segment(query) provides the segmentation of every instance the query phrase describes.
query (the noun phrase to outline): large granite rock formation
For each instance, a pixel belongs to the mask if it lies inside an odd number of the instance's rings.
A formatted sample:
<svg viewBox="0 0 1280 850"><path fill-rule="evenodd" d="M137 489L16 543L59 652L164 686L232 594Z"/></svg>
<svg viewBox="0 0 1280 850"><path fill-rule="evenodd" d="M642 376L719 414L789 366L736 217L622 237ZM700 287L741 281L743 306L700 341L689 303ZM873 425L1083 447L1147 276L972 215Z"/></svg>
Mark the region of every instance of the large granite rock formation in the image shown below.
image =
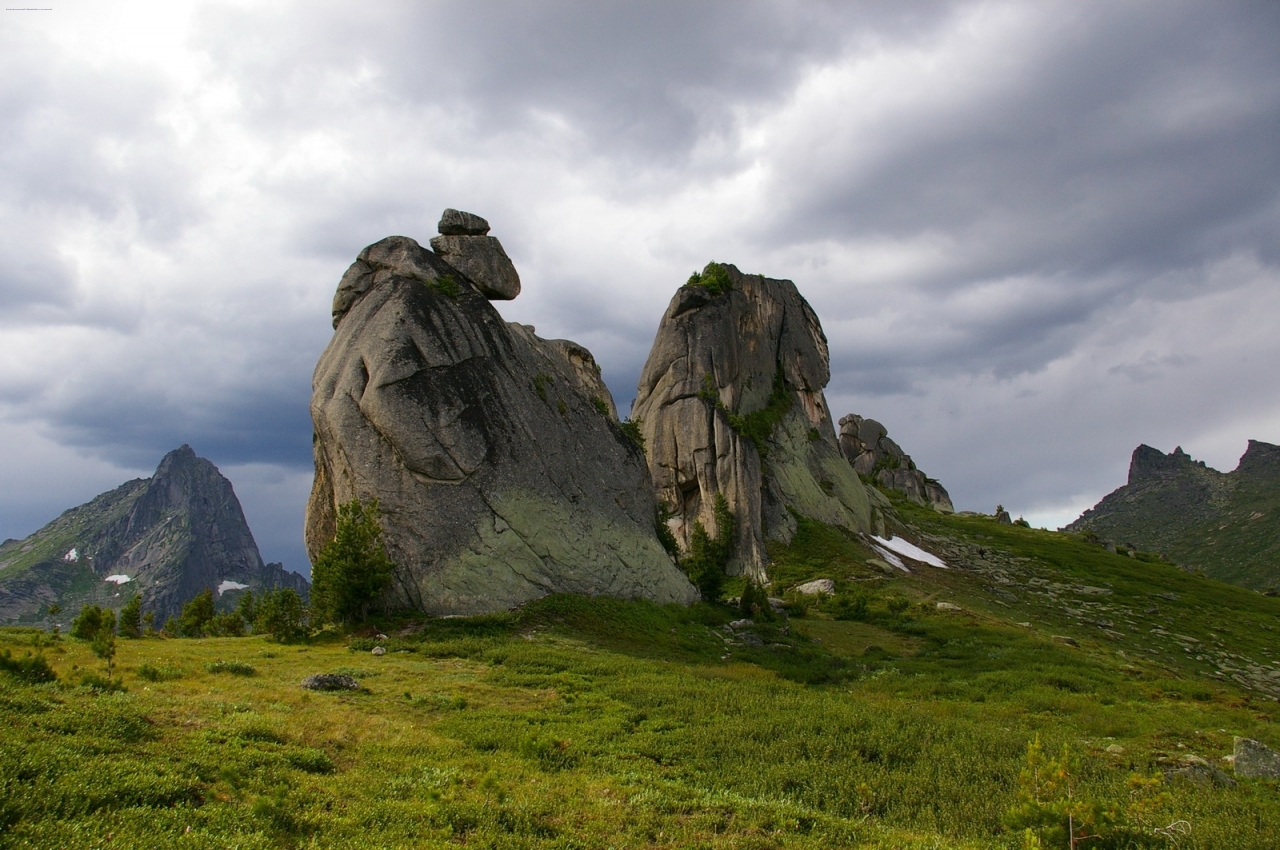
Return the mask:
<svg viewBox="0 0 1280 850"><path fill-rule="evenodd" d="M909 501L949 513L955 511L948 493L938 481L929 478L917 468L914 462L887 434L887 429L878 421L853 414L840 418L839 444L841 451L861 477L872 480L881 487L900 491Z"/></svg>
<svg viewBox="0 0 1280 850"><path fill-rule="evenodd" d="M306 517L306 543L313 559L334 534L336 505L355 499L380 502L387 550L397 569L388 604L406 605L431 614L466 614L503 609L556 591L690 603L697 594L659 542L655 528L656 505L641 449L620 429L609 393L588 350L571 342L541 340L531 327L505 323L470 274L406 237L390 237L365 249L344 277L334 304L335 334L316 367L311 408L315 431L315 479Z"/></svg>
<svg viewBox="0 0 1280 850"><path fill-rule="evenodd" d="M182 605L208 587L233 598L239 590L290 587L305 595L310 587L303 575L285 571L280 564L264 564L230 482L212 464L185 445L163 457L152 479L136 479L69 511L22 541L6 541L0 548L0 619L44 623L44 611L57 602L70 618L85 602L119 608L138 591L143 597L143 611L155 611L157 625L180 612Z"/></svg>
<svg viewBox="0 0 1280 850"><path fill-rule="evenodd" d="M1132 455L1127 484L1112 492L1068 526L1066 530L1089 532L1109 542L1160 554L1186 567L1202 569L1209 577L1258 589L1280 588L1280 463L1280 447L1252 439L1234 472L1222 473L1190 458L1180 447L1168 454L1141 444Z"/></svg>
<svg viewBox="0 0 1280 850"><path fill-rule="evenodd" d="M869 493L840 453L823 390L829 380L829 350L818 319L792 282L742 274L732 265L713 264L674 295L664 316L642 375L632 413L647 441L649 467L660 498L672 514L669 525L681 547L687 548L696 522L715 535L714 504L717 494L723 495L735 518L735 537L730 572L766 578L766 538L789 542L797 524L791 512L856 531L869 531L873 522Z"/></svg>

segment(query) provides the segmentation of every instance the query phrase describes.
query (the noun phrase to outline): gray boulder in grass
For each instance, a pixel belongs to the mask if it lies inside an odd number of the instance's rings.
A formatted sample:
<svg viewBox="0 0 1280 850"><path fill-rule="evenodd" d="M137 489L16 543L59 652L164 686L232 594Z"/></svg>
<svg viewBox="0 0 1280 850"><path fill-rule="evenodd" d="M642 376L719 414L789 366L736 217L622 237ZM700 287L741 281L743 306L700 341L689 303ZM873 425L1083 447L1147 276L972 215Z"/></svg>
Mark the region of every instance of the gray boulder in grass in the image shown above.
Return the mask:
<svg viewBox="0 0 1280 850"><path fill-rule="evenodd" d="M1256 740L1244 738L1236 738L1234 744L1234 753L1233 764L1236 775L1245 778L1280 779L1280 754Z"/></svg>
<svg viewBox="0 0 1280 850"><path fill-rule="evenodd" d="M397 568L383 603L435 615L499 612L551 593L567 592L689 604L698 594L663 548L655 530L656 504L642 450L621 431L609 392L589 351L573 343L538 338L532 327L505 322L472 279L408 237L390 237L365 249L344 277L334 306L335 333L315 369L311 404L316 472L306 518L305 540L313 561L335 534L337 506L355 499L380 502L386 551Z"/></svg>
<svg viewBox="0 0 1280 850"><path fill-rule="evenodd" d="M796 586L793 591L802 595L818 595L822 594L831 595L835 594L835 584L833 580L829 579L816 579Z"/></svg>
<svg viewBox="0 0 1280 850"><path fill-rule="evenodd" d="M320 691L352 691L359 690L360 686L357 680L350 676L337 674L313 674L302 681L301 685L304 689Z"/></svg>

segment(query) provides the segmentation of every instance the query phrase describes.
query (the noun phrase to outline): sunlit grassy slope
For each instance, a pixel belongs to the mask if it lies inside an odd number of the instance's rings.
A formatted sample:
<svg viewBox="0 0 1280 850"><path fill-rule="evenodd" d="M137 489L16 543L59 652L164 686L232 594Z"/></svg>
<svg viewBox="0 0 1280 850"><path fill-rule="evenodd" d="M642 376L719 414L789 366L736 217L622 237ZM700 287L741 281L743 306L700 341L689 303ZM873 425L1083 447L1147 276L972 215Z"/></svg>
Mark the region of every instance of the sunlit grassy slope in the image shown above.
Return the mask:
<svg viewBox="0 0 1280 850"><path fill-rule="evenodd" d="M680 847L1020 847L1002 818L1015 801L1028 742L1036 735L1055 753L1064 743L1079 760L1076 795L1126 808L1129 776L1175 768L1193 754L1227 771L1233 736L1248 736L1280 749L1273 697L1280 602L1153 563L1122 557L1062 535L899 507L899 534L945 557L954 567L886 575L865 562L875 553L837 531L805 523L792 546L774 550L775 592L812 577L835 579L838 594L798 616L752 627L757 642L724 627L739 615L724 607L667 608L603 599L551 597L510 614L471 619L378 623L392 638L276 645L259 638L119 641L125 694L76 688L81 672L103 668L84 645L27 631L0 631L0 643L18 655L42 650L61 678L57 684L31 685L0 672L0 845L7 847L499 847L503 848ZM1280 846L1280 791L1274 782L1243 780L1234 787L1171 781L1151 823L1189 822L1179 848L1272 848ZM364 686L360 693L328 694L302 690L300 679L316 672L347 672ZM254 676L208 671L218 660L251 664ZM1081 846L1176 846L1154 836L1147 844L1090 842Z"/></svg>

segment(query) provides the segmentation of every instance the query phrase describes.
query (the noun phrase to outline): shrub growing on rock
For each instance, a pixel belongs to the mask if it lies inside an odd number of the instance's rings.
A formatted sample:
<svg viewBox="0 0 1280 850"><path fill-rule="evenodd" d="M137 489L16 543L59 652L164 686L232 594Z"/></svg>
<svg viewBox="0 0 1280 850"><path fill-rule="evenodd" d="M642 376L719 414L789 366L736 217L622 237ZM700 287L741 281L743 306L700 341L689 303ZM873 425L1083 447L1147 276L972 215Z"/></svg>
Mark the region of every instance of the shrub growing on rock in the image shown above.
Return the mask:
<svg viewBox="0 0 1280 850"><path fill-rule="evenodd" d="M690 540L689 552L682 564L691 581L698 587L704 599L713 602L719 600L725 575L725 569L731 556L735 521L723 494L717 494L714 505L714 515L717 533L713 538L700 522L696 522Z"/></svg>
<svg viewBox="0 0 1280 850"><path fill-rule="evenodd" d="M686 282L685 286L700 286L707 289L713 296L722 294L731 290L732 286L727 270L723 264L711 260L700 273L695 271Z"/></svg>

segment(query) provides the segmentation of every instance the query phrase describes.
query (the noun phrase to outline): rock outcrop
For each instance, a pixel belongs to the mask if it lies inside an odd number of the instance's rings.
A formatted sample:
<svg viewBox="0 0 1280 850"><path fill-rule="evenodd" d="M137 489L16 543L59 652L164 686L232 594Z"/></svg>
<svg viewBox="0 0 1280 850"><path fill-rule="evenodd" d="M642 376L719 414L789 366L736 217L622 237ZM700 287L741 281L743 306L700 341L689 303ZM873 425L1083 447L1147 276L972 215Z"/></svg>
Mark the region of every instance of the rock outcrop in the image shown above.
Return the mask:
<svg viewBox="0 0 1280 850"><path fill-rule="evenodd" d="M316 367L311 405L316 473L306 519L306 543L313 559L334 534L336 505L352 500L379 500L388 554L398 567L387 603L435 614L467 614L505 609L552 592L568 592L690 603L697 594L662 546L655 530L656 505L641 449L623 432L591 352L571 342L541 340L530 327L504 322L471 272L406 238L397 235L365 248L341 282L335 302L335 334ZM440 229L453 229L456 216L447 212ZM465 230L442 238L481 238Z"/></svg>
<svg viewBox="0 0 1280 850"><path fill-rule="evenodd" d="M154 612L157 625L180 612L182 605L209 587L227 602L240 591L290 587L305 595L310 587L302 575L285 571L280 564L264 564L230 482L212 464L185 445L165 455L151 479L136 479L69 511L22 541L7 541L0 549L0 619L43 623L45 610L55 602L63 608L65 617L72 617L81 605L89 603L119 608L137 592L142 594L142 610Z"/></svg>
<svg viewBox="0 0 1280 850"><path fill-rule="evenodd" d="M1261 590L1280 587L1280 465L1280 447L1252 439L1234 472L1222 473L1191 457L1179 447L1168 455L1144 444L1133 451L1127 484L1109 494L1068 526L1066 530L1091 533L1109 544L1159 554L1187 568L1198 568L1213 578Z"/></svg>
<svg viewBox="0 0 1280 850"><path fill-rule="evenodd" d="M486 297L495 300L512 300L519 295L521 288L519 276L513 264L496 238L487 236L489 225L486 220L474 214L451 209L446 209L437 227L441 235L430 240L432 250L469 278Z"/></svg>
<svg viewBox="0 0 1280 850"><path fill-rule="evenodd" d="M909 501L948 513L955 511L948 493L938 481L929 478L917 468L914 462L887 434L887 429L876 420L851 414L840 419L839 445L842 452L860 476L873 481L879 486L901 492Z"/></svg>
<svg viewBox="0 0 1280 850"><path fill-rule="evenodd" d="M736 522L729 572L763 580L766 576L766 538L789 542L797 526L792 512L854 531L869 531L872 525L871 497L840 453L823 391L830 377L827 342L818 319L792 282L742 274L732 265L713 264L673 295L642 373L632 415L645 437L649 466L659 497L670 513L669 526L681 548L686 549L697 523L716 536L714 506L717 495L723 496Z"/></svg>

